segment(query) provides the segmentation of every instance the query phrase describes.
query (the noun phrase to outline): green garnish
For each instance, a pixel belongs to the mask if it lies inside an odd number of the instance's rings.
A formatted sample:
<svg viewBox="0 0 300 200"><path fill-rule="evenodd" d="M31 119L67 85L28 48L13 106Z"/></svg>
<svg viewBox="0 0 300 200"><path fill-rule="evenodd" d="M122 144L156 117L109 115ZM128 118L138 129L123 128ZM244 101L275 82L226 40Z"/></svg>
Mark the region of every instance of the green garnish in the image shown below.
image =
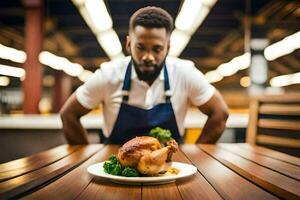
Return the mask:
<svg viewBox="0 0 300 200"><path fill-rule="evenodd" d="M133 168L129 167L125 167L122 172L122 176L129 177L138 177L139 175L138 171Z"/></svg>
<svg viewBox="0 0 300 200"><path fill-rule="evenodd" d="M109 174L122 176L129 177L138 177L139 175L138 171L133 168L129 167L127 167L123 168L119 162L117 157L115 155L111 155L107 161L106 160L103 166L105 172Z"/></svg>
<svg viewBox="0 0 300 200"><path fill-rule="evenodd" d="M150 134L149 135L156 138L162 143L164 143L172 139L171 135L172 135L171 131L167 129L163 129L159 127L157 127L155 128L150 130Z"/></svg>
<svg viewBox="0 0 300 200"><path fill-rule="evenodd" d="M115 155L111 155L109 158L109 160L105 162L103 168L104 166L104 171L107 173L114 175L121 175L122 171L122 168Z"/></svg>

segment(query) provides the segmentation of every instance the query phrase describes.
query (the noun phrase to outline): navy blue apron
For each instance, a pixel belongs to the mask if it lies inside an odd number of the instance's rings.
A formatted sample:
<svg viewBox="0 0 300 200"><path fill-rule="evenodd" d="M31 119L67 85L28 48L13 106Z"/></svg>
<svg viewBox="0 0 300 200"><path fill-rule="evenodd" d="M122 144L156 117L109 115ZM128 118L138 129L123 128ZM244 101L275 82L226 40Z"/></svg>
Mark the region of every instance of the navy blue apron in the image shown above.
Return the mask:
<svg viewBox="0 0 300 200"><path fill-rule="evenodd" d="M126 72L123 87L123 97L119 112L111 134L109 138L107 138L106 143L117 144L122 144L133 138L137 136L149 135L150 130L156 127L160 127L165 129L169 129L172 133L172 137L179 143L182 143L182 139L179 133L174 113L170 99L170 95L167 95L167 91L170 89L169 82L168 74L166 66L163 67L164 71L164 81L165 99L166 103L161 103L157 105L150 109L144 109L130 105L128 104L129 94L131 82L131 62L129 62Z"/></svg>

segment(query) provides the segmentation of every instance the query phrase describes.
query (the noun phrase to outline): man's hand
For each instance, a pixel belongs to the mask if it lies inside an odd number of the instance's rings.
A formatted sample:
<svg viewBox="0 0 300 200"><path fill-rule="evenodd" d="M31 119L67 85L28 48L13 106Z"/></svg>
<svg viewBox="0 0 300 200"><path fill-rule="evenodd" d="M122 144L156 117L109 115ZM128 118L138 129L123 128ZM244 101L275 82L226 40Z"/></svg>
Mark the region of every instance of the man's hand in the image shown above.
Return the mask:
<svg viewBox="0 0 300 200"><path fill-rule="evenodd" d="M208 118L201 134L197 141L197 143L216 143L217 141L221 136L224 130L226 125L226 121L228 117L228 108L222 97L218 91L216 90L214 94L210 100L206 103L203 105L199 107L200 111L201 111L208 116Z"/></svg>
<svg viewBox="0 0 300 200"><path fill-rule="evenodd" d="M82 126L80 122L80 117L88 113L90 110L85 108L80 104L76 98L75 94L73 93L65 103L60 111L60 115L62 120L63 126L63 130L66 140L67 138L68 143L72 145L83 144L88 144L87 134L85 130Z"/></svg>

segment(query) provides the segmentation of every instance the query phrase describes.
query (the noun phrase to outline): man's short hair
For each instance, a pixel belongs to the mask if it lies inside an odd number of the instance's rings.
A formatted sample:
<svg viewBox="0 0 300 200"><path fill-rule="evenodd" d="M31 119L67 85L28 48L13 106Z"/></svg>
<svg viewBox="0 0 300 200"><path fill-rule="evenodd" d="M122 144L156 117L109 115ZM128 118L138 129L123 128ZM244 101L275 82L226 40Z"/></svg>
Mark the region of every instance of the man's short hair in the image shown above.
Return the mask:
<svg viewBox="0 0 300 200"><path fill-rule="evenodd" d="M152 6L147 6L149 7L145 7L138 10L131 16L129 24L129 31L133 30L136 26L142 26L148 28L165 28L168 34L170 34L173 29L173 19L171 15L168 12L161 8Z"/></svg>

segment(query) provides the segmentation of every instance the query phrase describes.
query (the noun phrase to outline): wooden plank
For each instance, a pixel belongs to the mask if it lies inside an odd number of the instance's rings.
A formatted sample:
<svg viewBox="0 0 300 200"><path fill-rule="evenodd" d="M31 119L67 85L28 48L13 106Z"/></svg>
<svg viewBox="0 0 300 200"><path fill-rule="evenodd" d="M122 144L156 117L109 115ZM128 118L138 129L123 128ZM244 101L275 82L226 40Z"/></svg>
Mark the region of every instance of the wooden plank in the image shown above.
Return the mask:
<svg viewBox="0 0 300 200"><path fill-rule="evenodd" d="M177 180L176 183L177 187L180 192L182 199L191 200L196 199L194 200L201 199L209 200L210 199L215 200L222 199L222 198L208 181L198 172L194 175L194 176L183 179ZM190 160L184 154L181 150L174 154L173 159L174 161L181 162L189 164L192 164Z"/></svg>
<svg viewBox="0 0 300 200"><path fill-rule="evenodd" d="M260 186L270 192L273 193L281 198L288 199L300 199L300 182L294 179L288 177L269 169L252 162L216 146L210 145L200 145L200 148L221 162L232 170Z"/></svg>
<svg viewBox="0 0 300 200"><path fill-rule="evenodd" d="M91 200L98 200L96 199L103 200L124 199L128 199L132 200L137 199L141 199L141 186L137 185L122 185L113 183L104 179L97 178L93 178L89 184L84 190L76 199ZM66 195L69 197L71 196L75 198L76 195ZM69 199L64 196L63 197L65 199ZM31 198L29 199L33 199L35 198Z"/></svg>
<svg viewBox="0 0 300 200"><path fill-rule="evenodd" d="M28 199L59 199L63 197L65 199L73 199L77 198L82 199L124 199L129 193L128 187L113 184L107 181L95 178L87 173L87 167L95 163L101 162L107 160L110 155L116 153L118 149L118 146L108 145L92 157L70 172L59 179L53 182L39 190L23 198ZM130 187L130 192L134 194L132 199L140 199L141 195L141 191L140 187ZM80 181L77 180L80 178Z"/></svg>
<svg viewBox="0 0 300 200"><path fill-rule="evenodd" d="M1 164L0 165L0 173L8 171L16 170L22 168L29 166L32 167L37 167L44 166L40 164L46 161L46 163L50 161L50 162L54 162L59 159L70 154L79 148L79 146L62 145L57 147L56 147L27 157L11 161ZM36 163L39 161L41 163Z"/></svg>
<svg viewBox="0 0 300 200"><path fill-rule="evenodd" d="M224 199L257 199L278 199L278 198L265 191L242 177L238 174L228 168L221 163L210 156L195 145L182 145L181 148L182 150L189 159L197 167L199 171L205 178L214 188L222 197Z"/></svg>
<svg viewBox="0 0 300 200"><path fill-rule="evenodd" d="M5 181L0 183L0 199L12 198L23 193L40 185L58 176L75 167L93 155L102 148L103 145L97 144L93 145L83 146L80 150L52 164L21 176Z"/></svg>
<svg viewBox="0 0 300 200"><path fill-rule="evenodd" d="M257 99L262 102L267 103L278 103L282 104L283 103L300 102L300 93L287 93L283 95L263 95L256 98Z"/></svg>
<svg viewBox="0 0 300 200"><path fill-rule="evenodd" d="M281 161L287 162L294 165L299 166L300 166L300 158L295 157L281 152L275 151L274 150L263 147L258 146L254 145L252 145L245 143L241 143L237 144L239 147L244 148L251 151L251 152L273 158L274 159L283 160Z"/></svg>
<svg viewBox="0 0 300 200"><path fill-rule="evenodd" d="M79 150L82 146L76 145L78 146L63 145L62 146L56 147L47 151L42 152L28 157L12 161L0 165L0 182L25 174L51 164L73 153L74 152Z"/></svg>
<svg viewBox="0 0 300 200"><path fill-rule="evenodd" d="M262 104L259 109L259 113L264 114L282 115L286 115L299 116L300 114L300 105L295 105L289 104L291 105L277 104Z"/></svg>
<svg viewBox="0 0 300 200"><path fill-rule="evenodd" d="M89 163L84 163L85 166L82 168L86 171L81 170L80 172L72 172L73 174L68 177L64 177L62 181L66 181L66 179L73 180L71 179L76 179L76 176L89 177L91 180L90 184L85 188L84 187L80 188L76 188L76 190L83 190L80 194L77 199L92 199L90 200L97 199L141 199L141 186L132 186L116 184L104 179L97 178L93 178L87 174L86 169L89 165L98 162L106 161L110 154L116 154L119 146L113 145L106 146L101 155L96 155L92 158L96 158L93 161L89 161ZM68 193L67 199L71 199L74 197ZM68 188L74 190L72 185ZM84 174L76 174L77 173L86 173ZM58 185L53 187L59 187ZM63 184L63 182L60 183Z"/></svg>
<svg viewBox="0 0 300 200"><path fill-rule="evenodd" d="M182 199L178 190L176 186L176 183L168 183L170 184L156 185L143 185L142 190L142 198L143 200L164 199L180 200Z"/></svg>
<svg viewBox="0 0 300 200"><path fill-rule="evenodd" d="M262 144L267 144L275 146L280 146L294 148L300 148L300 140L298 139L293 138L289 138L274 136L259 134L258 133L257 139L257 143Z"/></svg>
<svg viewBox="0 0 300 200"><path fill-rule="evenodd" d="M289 120L290 121L284 120L266 119L259 119L258 122L258 126L262 128L271 128L276 129L291 130L300 131L299 121L295 121Z"/></svg>
<svg viewBox="0 0 300 200"><path fill-rule="evenodd" d="M245 149L241 149L238 145L234 144L227 144L223 143L225 144L221 144L217 145L220 146L225 149L246 159L256 163L265 167L273 170L297 180L300 181L300 167L287 163L283 161L257 154L249 150Z"/></svg>

